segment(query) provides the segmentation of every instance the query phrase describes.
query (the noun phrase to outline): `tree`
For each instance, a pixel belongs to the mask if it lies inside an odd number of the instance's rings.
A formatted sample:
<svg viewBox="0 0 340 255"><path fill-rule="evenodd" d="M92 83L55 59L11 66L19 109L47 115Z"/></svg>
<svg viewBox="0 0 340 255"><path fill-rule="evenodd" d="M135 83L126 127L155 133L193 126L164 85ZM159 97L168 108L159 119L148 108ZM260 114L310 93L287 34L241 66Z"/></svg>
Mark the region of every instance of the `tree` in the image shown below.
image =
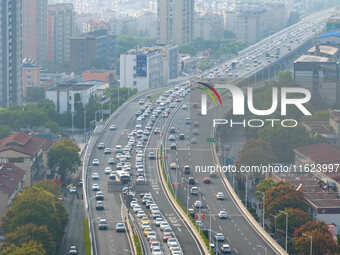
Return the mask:
<svg viewBox="0 0 340 255"><path fill-rule="evenodd" d="M60 186L48 179L43 179L45 180L37 181L34 184L34 186L40 188L49 192L55 196L56 197L58 197L62 195L62 191Z"/></svg>
<svg viewBox="0 0 340 255"><path fill-rule="evenodd" d="M57 142L51 149L48 154L48 165L52 171L56 171L60 174L60 178L63 182L68 173L75 173L78 168L81 164L79 153L80 149L77 144L73 141L69 139L64 139Z"/></svg>
<svg viewBox="0 0 340 255"><path fill-rule="evenodd" d="M300 119L302 120L306 120L311 121L309 120L318 121L328 121L330 115L328 110L319 110L321 111L314 112L312 116L305 116Z"/></svg>
<svg viewBox="0 0 340 255"><path fill-rule="evenodd" d="M45 96L45 88L33 87L29 89L28 88L27 93L26 100L30 102L38 102L44 100Z"/></svg>
<svg viewBox="0 0 340 255"><path fill-rule="evenodd" d="M270 190L274 187L276 187L281 184L286 184L282 181L277 182L272 178L266 178L256 186L256 191L255 193L259 201L260 200L262 199L262 194L259 192L265 192L265 193Z"/></svg>
<svg viewBox="0 0 340 255"><path fill-rule="evenodd" d="M63 234L66 225L64 221L64 217L67 217L67 214L62 217L60 215L61 210L56 208L60 206L60 205L55 206L57 202L54 196L49 192L40 188L33 186L34 187L25 188L23 193L17 195L10 208L2 218L1 228L6 235L15 231L19 227L31 223L38 226L46 226L48 230L53 236L53 240L60 240Z"/></svg>
<svg viewBox="0 0 340 255"><path fill-rule="evenodd" d="M11 134L11 130L9 126L5 125L0 125L0 139L7 137Z"/></svg>
<svg viewBox="0 0 340 255"><path fill-rule="evenodd" d="M38 244L42 244L43 248L46 252L46 254L53 254L53 253L56 249L56 244L53 240L53 238L52 234L48 231L46 226L37 226L33 224L29 223L29 224L17 227L14 232L7 234L6 237L5 247L11 246L13 244L16 246L21 246L26 243L28 243L32 241L36 242Z"/></svg>
<svg viewBox="0 0 340 255"><path fill-rule="evenodd" d="M196 56L197 52L196 48L194 46L190 45L185 45L181 46L178 50L178 52L181 54L190 54L190 56Z"/></svg>
<svg viewBox="0 0 340 255"><path fill-rule="evenodd" d="M47 114L41 109L37 108L33 108L35 109L30 109L26 111L25 112L25 121L29 127L38 127L43 125L47 122L48 118Z"/></svg>
<svg viewBox="0 0 340 255"><path fill-rule="evenodd" d="M48 128L52 131L50 132L54 134L58 132L59 132L59 130L60 128L58 123L52 120L48 120L45 124L45 126L44 124L45 128Z"/></svg>
<svg viewBox="0 0 340 255"><path fill-rule="evenodd" d="M307 234L313 237L313 255L335 254L339 250L334 240L325 223L321 221L309 221L303 225L299 228L295 230L294 237L295 237L294 244L294 248L295 254L301 255L308 254L310 247L310 239L302 234Z"/></svg>
<svg viewBox="0 0 340 255"><path fill-rule="evenodd" d="M8 247L6 247L2 250L1 255L44 255L47 253L46 252L43 248L42 244L34 241L30 241L29 243L24 243L20 246L15 246L17 245L12 244Z"/></svg>
<svg viewBox="0 0 340 255"><path fill-rule="evenodd" d="M231 39L235 38L236 35L233 31L229 30L224 30L224 38L227 39Z"/></svg>
<svg viewBox="0 0 340 255"><path fill-rule="evenodd" d="M297 208L293 209L294 208L287 208L282 211L284 211L288 213L288 235L291 236L293 235L296 228L298 228L306 223L310 220L310 216L308 212L303 211ZM281 213L279 217L277 217L277 229L285 230L286 222L286 215L282 213Z"/></svg>
<svg viewBox="0 0 340 255"><path fill-rule="evenodd" d="M302 191L297 191L292 185L288 184L280 184L267 191L266 196L266 213L267 215L271 214L275 215L279 213L279 211L284 210L287 208L297 208L307 212L308 208L308 204L304 198Z"/></svg>

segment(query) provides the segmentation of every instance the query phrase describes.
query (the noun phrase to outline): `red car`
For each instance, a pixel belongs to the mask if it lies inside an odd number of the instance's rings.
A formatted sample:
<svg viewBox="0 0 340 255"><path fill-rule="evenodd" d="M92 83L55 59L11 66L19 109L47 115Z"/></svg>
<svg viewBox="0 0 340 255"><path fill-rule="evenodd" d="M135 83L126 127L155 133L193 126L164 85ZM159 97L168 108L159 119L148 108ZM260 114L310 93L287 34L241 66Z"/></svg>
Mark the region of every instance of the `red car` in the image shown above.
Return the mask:
<svg viewBox="0 0 340 255"><path fill-rule="evenodd" d="M167 242L168 239L172 238L172 234L170 233L164 233L163 236L163 241L166 242Z"/></svg>
<svg viewBox="0 0 340 255"><path fill-rule="evenodd" d="M211 179L208 177L204 177L203 179L203 183L208 184L212 183L211 182Z"/></svg>

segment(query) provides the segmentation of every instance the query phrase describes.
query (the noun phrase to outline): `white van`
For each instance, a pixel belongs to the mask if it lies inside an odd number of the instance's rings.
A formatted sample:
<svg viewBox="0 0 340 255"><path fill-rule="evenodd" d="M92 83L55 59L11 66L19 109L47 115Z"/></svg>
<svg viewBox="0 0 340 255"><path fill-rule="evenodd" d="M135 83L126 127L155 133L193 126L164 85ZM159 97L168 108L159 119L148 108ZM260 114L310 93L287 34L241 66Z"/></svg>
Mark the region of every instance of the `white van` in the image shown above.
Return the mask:
<svg viewBox="0 0 340 255"><path fill-rule="evenodd" d="M116 153L122 153L122 146L120 145L116 145Z"/></svg>

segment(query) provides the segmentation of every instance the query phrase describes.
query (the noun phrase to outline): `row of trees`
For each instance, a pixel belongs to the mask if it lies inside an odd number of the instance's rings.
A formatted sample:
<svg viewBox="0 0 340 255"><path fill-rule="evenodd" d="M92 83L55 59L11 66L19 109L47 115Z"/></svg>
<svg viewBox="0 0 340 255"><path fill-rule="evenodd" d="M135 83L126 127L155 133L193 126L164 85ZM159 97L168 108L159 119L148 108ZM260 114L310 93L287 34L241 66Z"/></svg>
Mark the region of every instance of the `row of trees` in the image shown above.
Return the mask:
<svg viewBox="0 0 340 255"><path fill-rule="evenodd" d="M302 192L296 190L293 186L282 181L276 182L271 178L267 178L257 185L256 190L256 195L260 201L263 199L261 191L265 193L265 215L270 219L272 232L279 236L278 241L283 247L285 239L286 214L281 211L288 213L288 236L290 237L289 248L289 254L293 254L300 255L308 253L310 246L309 238L302 234L307 234L313 236L313 254L317 254L321 255L326 254L333 254L338 250L338 246L332 236L324 222L315 221L311 221L308 204Z"/></svg>
<svg viewBox="0 0 340 255"><path fill-rule="evenodd" d="M38 255L53 254L59 248L68 219L68 214L62 202L57 199L62 193L60 187L56 184L49 180L44 180L35 183L33 187L25 187L22 193L17 195L14 200L12 205L2 218L1 228L5 235L6 240L2 249L1 255Z"/></svg>
<svg viewBox="0 0 340 255"><path fill-rule="evenodd" d="M25 128L34 130L38 127L43 126L47 128L50 128L52 133L57 133L61 127L71 127L72 123L72 113L68 111L62 114L58 114L54 103L49 100L44 100L37 103L30 103L23 106L16 105L12 105L5 109L0 109L0 139L9 135L11 131L17 131L21 128ZM84 112L86 109L86 127L89 127L91 121L95 119L96 112L102 109L101 104L93 95L84 108L81 103L75 104L74 127L83 128L84 126ZM107 98L111 97L111 104L109 100L103 104L103 110L110 110L110 105L111 107L111 113L120 105L137 92L135 89L121 88L120 89L114 88L108 88L104 93ZM101 117L97 114L97 121Z"/></svg>

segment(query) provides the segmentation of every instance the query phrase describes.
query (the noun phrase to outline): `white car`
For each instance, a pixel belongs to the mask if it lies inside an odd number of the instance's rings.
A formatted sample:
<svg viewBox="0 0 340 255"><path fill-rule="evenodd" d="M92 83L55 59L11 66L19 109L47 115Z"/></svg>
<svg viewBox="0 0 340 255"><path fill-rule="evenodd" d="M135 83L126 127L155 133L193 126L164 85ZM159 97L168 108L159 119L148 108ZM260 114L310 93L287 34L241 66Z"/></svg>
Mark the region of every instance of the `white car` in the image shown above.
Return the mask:
<svg viewBox="0 0 340 255"><path fill-rule="evenodd" d="M137 181L137 182L141 182L145 181L145 178L142 176L138 176Z"/></svg>
<svg viewBox="0 0 340 255"><path fill-rule="evenodd" d="M113 124L111 125L110 126L110 130L115 130L116 128L117 127Z"/></svg>
<svg viewBox="0 0 340 255"><path fill-rule="evenodd" d="M94 166L98 166L99 164L99 160L97 159L93 159L92 165Z"/></svg>
<svg viewBox="0 0 340 255"><path fill-rule="evenodd" d="M93 181L94 180L98 180L99 178L99 174L97 173L93 173L92 176Z"/></svg>
<svg viewBox="0 0 340 255"><path fill-rule="evenodd" d="M137 204L137 205L134 206L133 209L134 212L137 213L142 210L141 206Z"/></svg>
<svg viewBox="0 0 340 255"><path fill-rule="evenodd" d="M145 229L150 227L150 223L147 222L143 222L141 227L144 231Z"/></svg>
<svg viewBox="0 0 340 255"><path fill-rule="evenodd" d="M202 202L201 201L197 201L194 203L194 207L197 208L202 208Z"/></svg>
<svg viewBox="0 0 340 255"><path fill-rule="evenodd" d="M92 190L95 191L99 191L100 189L99 184L95 183L92 185Z"/></svg>
<svg viewBox="0 0 340 255"><path fill-rule="evenodd" d="M224 194L222 192L218 192L216 195L216 198L219 200L224 200Z"/></svg>
<svg viewBox="0 0 340 255"><path fill-rule="evenodd" d="M226 219L227 217L227 215L225 211L220 211L218 214L219 218L222 219Z"/></svg>
<svg viewBox="0 0 340 255"><path fill-rule="evenodd" d="M216 233L215 237L217 241L224 241L225 239L223 233Z"/></svg>
<svg viewBox="0 0 340 255"><path fill-rule="evenodd" d="M106 167L104 171L105 174L110 174L112 170L111 167Z"/></svg>
<svg viewBox="0 0 340 255"><path fill-rule="evenodd" d="M164 221L160 223L160 228L163 232L164 228L168 228L169 226L168 222Z"/></svg>

